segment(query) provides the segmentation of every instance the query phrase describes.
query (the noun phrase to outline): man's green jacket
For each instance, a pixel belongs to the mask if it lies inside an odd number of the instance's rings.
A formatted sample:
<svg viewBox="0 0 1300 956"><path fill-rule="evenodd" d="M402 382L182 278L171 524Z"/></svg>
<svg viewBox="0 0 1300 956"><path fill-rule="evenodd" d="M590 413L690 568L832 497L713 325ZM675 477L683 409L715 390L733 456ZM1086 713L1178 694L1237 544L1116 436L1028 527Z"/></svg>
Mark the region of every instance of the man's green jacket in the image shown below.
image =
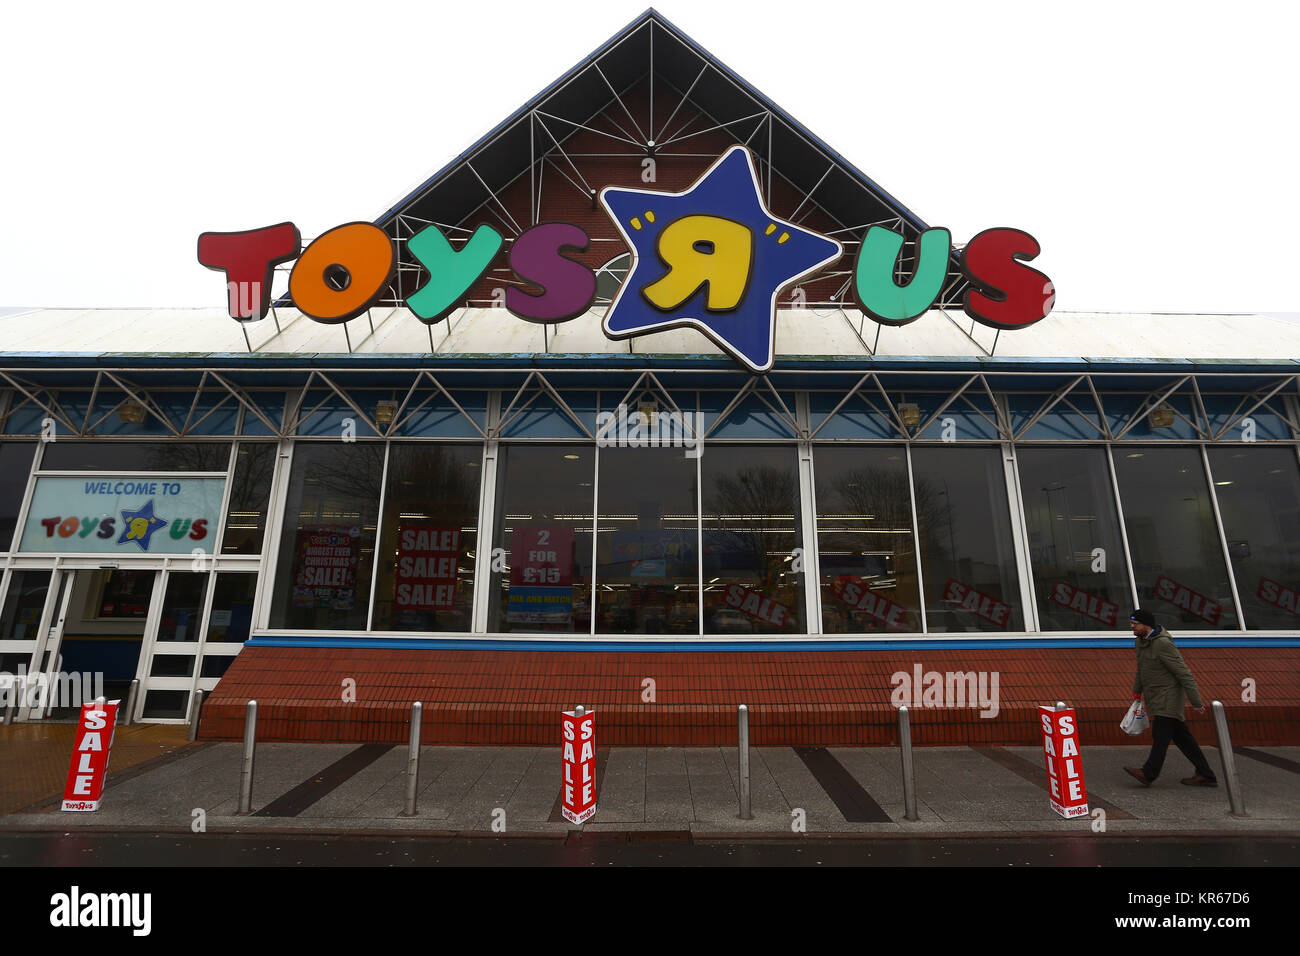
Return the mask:
<svg viewBox="0 0 1300 956"><path fill-rule="evenodd" d="M1133 694L1142 694L1145 700L1148 714L1185 720L1185 692L1193 707L1204 706L1194 677L1172 639L1172 635L1161 627L1150 632L1147 636L1135 639L1137 669L1133 687Z"/></svg>

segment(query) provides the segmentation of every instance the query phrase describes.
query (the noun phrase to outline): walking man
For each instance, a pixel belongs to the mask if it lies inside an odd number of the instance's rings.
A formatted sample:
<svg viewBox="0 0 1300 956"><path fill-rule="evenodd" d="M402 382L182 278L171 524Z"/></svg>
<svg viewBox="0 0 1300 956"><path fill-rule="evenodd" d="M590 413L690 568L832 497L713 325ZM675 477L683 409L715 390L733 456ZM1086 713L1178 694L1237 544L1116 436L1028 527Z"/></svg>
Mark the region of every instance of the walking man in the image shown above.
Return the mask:
<svg viewBox="0 0 1300 956"><path fill-rule="evenodd" d="M1145 696L1147 712L1152 721L1153 744L1149 755L1143 767L1124 767L1125 771L1145 786L1150 786L1160 774L1169 743L1173 742L1192 763L1195 775L1181 780L1184 785L1217 787L1217 779L1183 719L1186 705L1185 693L1197 713L1203 713L1205 708L1194 677L1174 643L1171 634L1156 623L1154 616L1150 611L1138 608L1130 616L1130 626L1135 638L1137 669L1133 687L1134 699Z"/></svg>

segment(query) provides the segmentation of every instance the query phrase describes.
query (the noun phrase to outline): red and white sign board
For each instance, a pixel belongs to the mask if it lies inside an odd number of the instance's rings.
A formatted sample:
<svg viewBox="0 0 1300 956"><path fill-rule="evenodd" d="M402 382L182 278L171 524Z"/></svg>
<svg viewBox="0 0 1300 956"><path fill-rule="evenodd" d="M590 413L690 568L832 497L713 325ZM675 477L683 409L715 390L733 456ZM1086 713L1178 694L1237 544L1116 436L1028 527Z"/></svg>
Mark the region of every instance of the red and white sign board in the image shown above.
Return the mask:
<svg viewBox="0 0 1300 956"><path fill-rule="evenodd" d="M561 812L564 818L572 824L582 824L593 816L596 809L594 712L585 712L580 718L572 712L562 712L563 749L562 754L563 775Z"/></svg>
<svg viewBox="0 0 1300 956"><path fill-rule="evenodd" d="M106 772L115 729L116 717L120 700L105 703L91 702L82 705L73 754L61 809L65 811L97 811L100 806Z"/></svg>
<svg viewBox="0 0 1300 956"><path fill-rule="evenodd" d="M1048 782L1052 809L1065 818L1087 817L1089 811L1078 742L1075 711L1071 709L1056 710L1052 707L1040 705L1039 709Z"/></svg>

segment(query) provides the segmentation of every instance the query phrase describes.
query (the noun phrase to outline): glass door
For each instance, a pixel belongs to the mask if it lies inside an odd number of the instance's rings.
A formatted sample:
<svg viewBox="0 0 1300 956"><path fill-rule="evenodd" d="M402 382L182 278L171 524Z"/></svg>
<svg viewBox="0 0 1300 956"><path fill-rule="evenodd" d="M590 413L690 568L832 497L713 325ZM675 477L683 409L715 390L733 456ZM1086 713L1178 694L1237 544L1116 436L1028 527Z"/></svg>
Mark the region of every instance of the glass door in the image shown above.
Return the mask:
<svg viewBox="0 0 1300 956"><path fill-rule="evenodd" d="M205 604L210 577L208 572L168 570L159 575L164 578L160 590L162 596L151 639L148 643L147 667L142 667L142 692L136 707L139 718L150 722L179 722L187 719L198 664Z"/></svg>
<svg viewBox="0 0 1300 956"><path fill-rule="evenodd" d="M43 647L38 649L33 670L38 670L43 706L33 708L27 718L76 719L81 705L102 695L108 700L127 701L131 682L138 678L151 625L160 576L155 569L109 568L56 571L57 609L52 616Z"/></svg>

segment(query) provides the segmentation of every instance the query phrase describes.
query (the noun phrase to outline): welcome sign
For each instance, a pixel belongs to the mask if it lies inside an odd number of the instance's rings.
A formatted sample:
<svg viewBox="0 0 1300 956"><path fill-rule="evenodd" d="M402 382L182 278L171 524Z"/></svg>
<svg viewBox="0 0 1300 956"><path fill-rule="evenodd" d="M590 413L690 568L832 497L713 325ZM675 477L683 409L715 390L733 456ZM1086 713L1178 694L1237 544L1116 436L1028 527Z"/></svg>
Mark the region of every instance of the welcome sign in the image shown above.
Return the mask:
<svg viewBox="0 0 1300 956"><path fill-rule="evenodd" d="M197 548L213 554L225 485L225 478L178 478L171 476L116 477L38 477L23 531L19 551L29 552L84 553L129 555L190 553Z"/></svg>
<svg viewBox="0 0 1300 956"><path fill-rule="evenodd" d="M840 263L846 249L839 241L776 216L764 201L754 157L745 146L732 146L689 189L679 192L605 186L598 200L631 254L631 268L601 322L606 336L617 340L674 328L696 328L754 374L773 367L777 300L792 287ZM310 319L327 324L344 323L374 305L388 288L399 263L392 238L376 225L357 221L333 228L302 249L300 231L291 221L241 232L205 232L198 239L198 262L227 276L229 314L238 321L264 319L270 308L274 266L295 260L288 290L295 306ZM948 229L928 227L915 240L914 259L904 279L899 268L906 237L882 225L867 228L851 270L850 292L858 307L879 324L898 326L915 321L936 303L947 281L955 247ZM592 243L587 231L575 224L550 222L533 225L512 240L507 257L513 281L505 288L504 307L521 320L552 324L573 320L591 309L597 286L594 270L572 258ZM1024 264L1041 252L1036 239L1017 229L997 228L980 232L962 247L957 260L968 285L961 306L974 321L999 330L1024 328L1046 317L1056 297L1050 278ZM419 320L430 326L450 315L503 251L506 239L492 226L483 223L456 249L437 225L429 225L406 241L410 254L428 273L428 280L403 302Z"/></svg>

